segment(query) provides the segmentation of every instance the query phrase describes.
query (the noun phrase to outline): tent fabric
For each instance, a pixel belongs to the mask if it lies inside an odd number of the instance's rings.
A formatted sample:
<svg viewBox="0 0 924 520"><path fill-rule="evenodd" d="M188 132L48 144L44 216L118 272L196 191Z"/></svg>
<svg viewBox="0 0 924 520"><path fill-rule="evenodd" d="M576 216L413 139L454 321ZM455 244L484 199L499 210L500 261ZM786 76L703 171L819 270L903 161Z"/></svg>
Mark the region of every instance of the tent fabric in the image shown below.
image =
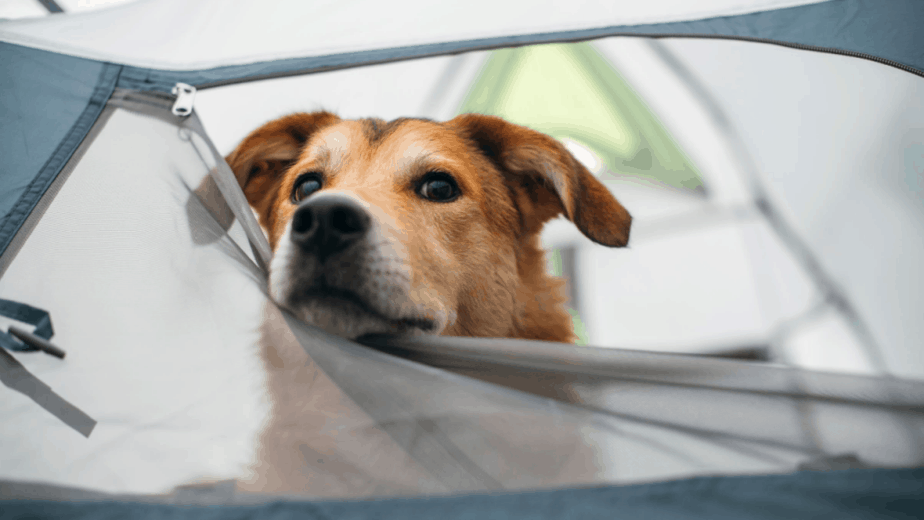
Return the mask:
<svg viewBox="0 0 924 520"><path fill-rule="evenodd" d="M584 1L564 8L553 0L498 2L479 0L462 5L438 6L419 0L404 0L386 5L373 2L328 2L313 4L287 0L273 2L267 9L238 0L188 3L171 0L140 2L88 15L9 22L3 31L8 40L63 53L149 68L191 70L265 61L450 42L616 26L673 22L742 14L813 3L819 0L700 0L693 2L662 0L641 3L622 0L606 2ZM144 20L129 33L120 29L127 22Z"/></svg>
<svg viewBox="0 0 924 520"><path fill-rule="evenodd" d="M279 502L247 505L247 497L238 497L239 505L230 505L207 494L197 499L194 495L168 504L134 501L131 497L108 496L85 496L81 501L80 492L64 491L57 500L52 491L0 483L0 500L18 491L21 497L33 496L32 500L11 500L4 502L0 518L92 519L96 518L257 519L377 519L436 518L467 520L536 519L646 519L673 520L865 518L917 518L924 509L924 469L855 470L804 472L777 476L709 477L643 485L497 494L474 494L462 496L355 501Z"/></svg>
<svg viewBox="0 0 924 520"><path fill-rule="evenodd" d="M4 158L0 199L0 256L5 251L23 223L89 131L115 87L120 67L0 42L0 92L0 121L0 155Z"/></svg>
<svg viewBox="0 0 924 520"><path fill-rule="evenodd" d="M280 59L247 64L222 66L198 71L166 71L144 68L128 67L119 85L124 88L168 90L178 81L202 87L221 85L245 79L259 79L466 51L520 45L566 41L580 41L616 35L666 37L721 37L769 42L879 59L883 62L918 75L924 74L924 37L917 29L918 21L924 18L924 4L911 0L900 0L883 5L873 0L833 0L822 3L728 17L720 17L702 20L633 26L611 26L598 28L454 41L443 41L419 45ZM533 5L530 10L539 10Z"/></svg>
<svg viewBox="0 0 924 520"><path fill-rule="evenodd" d="M718 43L705 41L665 42L692 81L711 96L713 106L720 106L730 140L737 141L744 157L740 169L763 186L764 195L779 221L785 221L842 296L854 306L856 316L829 320L845 330L844 321L861 319L867 328L866 349L879 371L910 378L924 378L924 351L920 348L924 322L909 317L922 314L923 279L919 266L924 264L924 195L921 183L924 152L924 84L919 77L845 57L836 57L813 53L791 58L781 49L741 42L724 43L723 64L708 56ZM772 285L774 265L761 257L752 264L759 270L758 283ZM813 347L805 342L800 350L808 356ZM840 303L836 297L827 303L836 308ZM769 297L768 306L780 305Z"/></svg>
<svg viewBox="0 0 924 520"><path fill-rule="evenodd" d="M324 5L282 2L262 15L284 12L294 27L280 27L278 21L259 23L260 15L243 11L240 4L220 2L154 8L151 2L68 18L8 22L0 26L0 40L106 61L131 64L120 87L168 91L178 81L200 86L442 54L497 47L560 41L579 41L615 35L704 36L755 39L875 57L920 75L924 69L924 48L916 23L924 14L924 6L913 0L897 0L884 5L874 0L831 0L802 6L800 2L717 2L723 6L686 12L682 3L669 6L649 1L643 9L674 19L667 23L644 23L646 16L619 15L620 11L632 12L633 6L608 2L557 13L555 25L546 25L544 13L560 11L552 6L505 4L504 11L486 18L483 13L497 11L502 5L467 5L462 14L415 1L402 6L388 4L387 12L414 12L414 17L380 16L375 8L358 8L350 3ZM146 19L141 33L121 31L121 17ZM419 34L431 26L435 32L412 43L394 39L396 35ZM349 10L351 31L331 22L342 10ZM248 47L240 48L238 34L248 33ZM151 48L158 58L138 58ZM504 27L503 31L483 28L489 23ZM255 30L266 31L265 37L252 37ZM588 18L580 21L568 20L568 15ZM125 54L111 54L112 49L122 49ZM401 23L413 24L403 31ZM167 18L156 13L171 12Z"/></svg>
<svg viewBox="0 0 924 520"><path fill-rule="evenodd" d="M210 213L189 194L209 172L186 131L180 134L168 100L139 103L111 101L99 122L94 145L85 152L0 281L2 296L48 310L55 325L55 342L69 352L65 361L34 353L18 358L29 372L98 424L87 439L29 400L33 396L7 391L0 403L4 456L0 471L55 480L53 473L93 476L95 487L121 486L152 491L204 471L222 474L247 462L237 446L246 445L260 422L259 377L243 367L260 365L251 349L264 297L257 282L264 276L237 244L248 245L238 224L216 244L208 228L193 225ZM150 434L160 438L153 446L190 442L210 449L194 457L195 450L152 453L140 448ZM243 423L222 431L227 416L239 417ZM223 358L222 370L210 376L206 367ZM155 471L145 471L147 465L175 472L167 478ZM139 114L144 110L157 113L171 122ZM192 428L190 420L218 427ZM221 384L234 373L235 385ZM41 453L62 455L49 460Z"/></svg>

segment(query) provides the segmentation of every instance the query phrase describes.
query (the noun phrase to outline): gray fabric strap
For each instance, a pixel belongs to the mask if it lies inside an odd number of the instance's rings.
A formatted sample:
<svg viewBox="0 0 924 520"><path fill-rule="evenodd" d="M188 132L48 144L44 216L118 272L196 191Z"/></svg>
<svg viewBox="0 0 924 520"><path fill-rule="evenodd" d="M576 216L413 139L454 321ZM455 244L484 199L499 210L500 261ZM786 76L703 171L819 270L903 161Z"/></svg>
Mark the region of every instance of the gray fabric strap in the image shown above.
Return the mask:
<svg viewBox="0 0 924 520"><path fill-rule="evenodd" d="M0 349L0 381L6 386L28 397L47 411L87 438L98 423L78 408L61 397L31 373L10 354L4 349Z"/></svg>
<svg viewBox="0 0 924 520"><path fill-rule="evenodd" d="M258 264L267 274L269 263L272 257L272 252L266 237L250 208L239 182L234 173L223 157L208 137L198 116L195 111L183 121L183 127L192 131L191 142L204 162L209 168L212 179L234 215L241 224L249 240Z"/></svg>
<svg viewBox="0 0 924 520"><path fill-rule="evenodd" d="M435 336L406 337L370 336L362 340L365 345L414 361L450 371L475 371L493 373L506 369L523 370L539 373L555 374L567 380L589 380L602 385L613 380L645 382L664 385L721 390L745 394L772 395L784 398L809 398L823 401L901 409L924 410L924 383L912 380L808 371L781 365L763 364L699 356L608 348L580 347L551 342L505 338L483 338Z"/></svg>

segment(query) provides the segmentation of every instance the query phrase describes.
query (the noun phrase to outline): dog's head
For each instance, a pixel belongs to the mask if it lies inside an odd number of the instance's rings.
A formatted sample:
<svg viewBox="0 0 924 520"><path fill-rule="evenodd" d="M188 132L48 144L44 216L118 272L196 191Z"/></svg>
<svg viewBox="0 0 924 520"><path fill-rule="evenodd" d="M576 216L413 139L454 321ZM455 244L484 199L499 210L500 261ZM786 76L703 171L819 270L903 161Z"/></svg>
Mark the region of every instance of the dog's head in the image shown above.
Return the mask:
<svg viewBox="0 0 924 520"><path fill-rule="evenodd" d="M424 333L481 336L526 337L564 341L573 339L569 317L562 308L557 285L547 277L537 235L545 222L562 213L593 241L612 247L627 245L631 218L610 192L555 140L543 134L489 116L463 115L444 123L418 119L378 120L342 120L326 111L291 115L268 123L248 136L227 159L267 233L275 254L270 267L270 296L302 319L349 339L372 333Z"/></svg>

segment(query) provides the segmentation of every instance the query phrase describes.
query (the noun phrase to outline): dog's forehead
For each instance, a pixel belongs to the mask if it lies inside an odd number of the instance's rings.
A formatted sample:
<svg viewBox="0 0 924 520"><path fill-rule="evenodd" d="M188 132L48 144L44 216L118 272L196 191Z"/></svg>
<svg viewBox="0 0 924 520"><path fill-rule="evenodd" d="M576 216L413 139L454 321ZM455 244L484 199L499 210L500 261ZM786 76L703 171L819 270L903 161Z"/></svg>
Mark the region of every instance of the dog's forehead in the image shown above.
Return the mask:
<svg viewBox="0 0 924 520"><path fill-rule="evenodd" d="M362 138L362 128L354 121L341 121L318 131L308 142L302 153L302 158L317 161L330 161L337 162L342 161L343 157L351 153L362 152L362 148L368 144L366 139Z"/></svg>
<svg viewBox="0 0 924 520"><path fill-rule="evenodd" d="M456 162L464 160L470 151L465 142L454 130L441 124L426 120L406 119L393 121L378 131L373 142L376 157L380 159L391 158L398 161L398 166L406 166L418 161L439 162Z"/></svg>
<svg viewBox="0 0 924 520"><path fill-rule="evenodd" d="M380 119L345 120L322 129L310 141L303 152L303 159L325 163L334 169L354 161L385 161L400 168L421 160L440 161L461 161L469 152L466 142L454 130L442 124L422 119L403 118L387 122Z"/></svg>

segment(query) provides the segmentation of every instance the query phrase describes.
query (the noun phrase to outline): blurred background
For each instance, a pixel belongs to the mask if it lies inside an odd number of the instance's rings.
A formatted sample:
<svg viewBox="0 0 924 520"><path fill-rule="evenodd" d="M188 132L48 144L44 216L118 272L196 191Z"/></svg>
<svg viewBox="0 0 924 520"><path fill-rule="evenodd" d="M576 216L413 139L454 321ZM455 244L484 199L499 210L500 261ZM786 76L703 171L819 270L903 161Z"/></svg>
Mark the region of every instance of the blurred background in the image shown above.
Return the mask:
<svg viewBox="0 0 924 520"><path fill-rule="evenodd" d="M919 266L924 264L924 130L917 129L924 107L924 97L917 77L876 63L848 57L740 41L619 38L574 44L555 44L469 53L200 90L195 107L217 147L226 154L250 131L270 119L296 111L331 110L343 117L427 117L442 121L466 112L494 114L554 136L606 184L635 217L630 246L613 250L590 243L567 220L552 221L543 234L551 272L567 277L569 304L582 345L717 355L784 363L821 370L924 377L924 355L919 345L924 329L924 277ZM0 18L48 16L48 3L73 14L124 2L5 0L0 3Z"/></svg>

